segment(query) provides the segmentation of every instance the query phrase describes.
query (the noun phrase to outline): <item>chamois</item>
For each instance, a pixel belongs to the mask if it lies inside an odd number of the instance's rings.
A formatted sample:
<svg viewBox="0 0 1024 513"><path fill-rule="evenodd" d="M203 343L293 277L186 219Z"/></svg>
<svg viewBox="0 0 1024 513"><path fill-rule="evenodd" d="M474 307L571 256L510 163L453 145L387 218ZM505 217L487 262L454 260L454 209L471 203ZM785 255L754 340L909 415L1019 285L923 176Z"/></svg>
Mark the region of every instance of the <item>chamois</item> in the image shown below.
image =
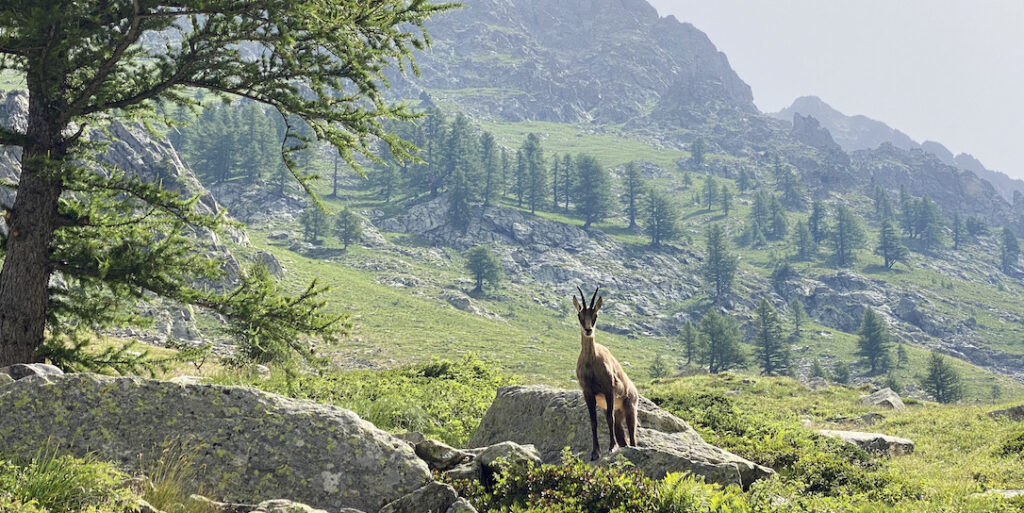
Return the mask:
<svg viewBox="0 0 1024 513"><path fill-rule="evenodd" d="M600 406L605 411L609 429L610 441L609 452L615 452L619 447L627 445L626 432L629 436L628 445L636 446L637 407L639 396L635 387L615 358L607 348L595 342L594 333L598 313L603 303L603 297L597 297L599 287L595 291L588 306L582 290L577 286L580 293L579 300L573 295L573 303L576 308L581 329L581 352L579 356L576 371L578 381L588 408L593 440L592 461L599 458L596 406Z"/></svg>

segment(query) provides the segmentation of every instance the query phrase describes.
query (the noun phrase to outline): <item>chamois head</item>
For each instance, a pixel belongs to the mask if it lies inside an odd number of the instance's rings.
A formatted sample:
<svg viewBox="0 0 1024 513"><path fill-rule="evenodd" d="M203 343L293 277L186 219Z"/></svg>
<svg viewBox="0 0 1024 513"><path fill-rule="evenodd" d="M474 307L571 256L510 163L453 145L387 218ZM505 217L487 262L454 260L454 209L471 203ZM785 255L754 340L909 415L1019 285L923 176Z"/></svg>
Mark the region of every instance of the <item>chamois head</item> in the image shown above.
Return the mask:
<svg viewBox="0 0 1024 513"><path fill-rule="evenodd" d="M580 299L573 295L573 303L577 311L579 320L581 327L581 332L584 336L591 337L593 336L598 314L603 302L603 297L597 297L599 286L595 291L591 298L589 307L581 288L577 287L580 294ZM580 301L584 304L581 306Z"/></svg>

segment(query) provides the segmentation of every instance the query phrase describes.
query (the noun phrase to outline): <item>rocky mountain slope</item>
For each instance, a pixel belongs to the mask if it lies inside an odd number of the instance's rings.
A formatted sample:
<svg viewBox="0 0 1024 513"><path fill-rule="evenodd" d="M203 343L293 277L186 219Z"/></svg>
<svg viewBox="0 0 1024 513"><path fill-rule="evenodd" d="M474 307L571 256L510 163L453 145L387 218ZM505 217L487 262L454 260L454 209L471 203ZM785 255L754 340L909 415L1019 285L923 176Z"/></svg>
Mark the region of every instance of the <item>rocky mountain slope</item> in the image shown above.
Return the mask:
<svg viewBox="0 0 1024 513"><path fill-rule="evenodd" d="M903 150L921 150L935 157L943 164L973 173L978 177L989 182L1011 203L1015 201L1015 194L1024 194L1024 181L1011 178L1004 173L987 169L978 159L967 153L953 154L943 144L933 141L917 142L904 133L887 125L883 122L860 115L847 115L835 109L816 96L806 96L795 99L792 105L769 115L778 119L795 123L794 116L799 115L813 117L825 128L844 151L852 153L861 150L873 150L884 144L889 144Z"/></svg>
<svg viewBox="0 0 1024 513"><path fill-rule="evenodd" d="M573 0L554 4L541 0L470 0L462 8L429 21L428 28L433 36L433 49L417 58L423 76L398 91L407 94L420 87L434 100L453 102L466 113L508 121L531 120L619 124L650 116L685 115L694 121L716 116L717 111L739 114L756 112L749 87L733 72L726 58L699 29L671 18L660 18L655 9L644 0Z"/></svg>

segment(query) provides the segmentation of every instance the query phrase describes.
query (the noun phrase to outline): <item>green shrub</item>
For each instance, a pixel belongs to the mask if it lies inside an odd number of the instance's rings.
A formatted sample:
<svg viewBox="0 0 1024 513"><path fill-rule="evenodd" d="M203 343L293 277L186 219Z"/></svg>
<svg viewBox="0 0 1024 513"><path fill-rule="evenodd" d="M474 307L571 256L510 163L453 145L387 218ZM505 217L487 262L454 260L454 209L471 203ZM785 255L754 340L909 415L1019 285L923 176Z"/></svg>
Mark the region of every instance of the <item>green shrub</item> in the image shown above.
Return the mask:
<svg viewBox="0 0 1024 513"><path fill-rule="evenodd" d="M1017 456L1024 457L1024 429L1011 435L1001 444L998 453L1003 456Z"/></svg>
<svg viewBox="0 0 1024 513"><path fill-rule="evenodd" d="M29 460L0 457L0 513L27 512L68 513L84 511L109 512L123 512L134 502L135 496L128 487L128 476L119 471L112 464L67 456L59 456L48 450L41 450Z"/></svg>
<svg viewBox="0 0 1024 513"><path fill-rule="evenodd" d="M550 513L678 513L695 511L711 513L743 513L752 511L746 497L738 487L732 486L726 488L705 484L701 478L683 474L671 474L661 481L652 480L634 467L627 465L614 465L610 467L591 466L565 451L562 465L536 465L529 463L500 466L491 489L486 489L474 481L451 481L449 482L481 512Z"/></svg>
<svg viewBox="0 0 1024 513"><path fill-rule="evenodd" d="M241 384L284 395L348 408L380 428L394 432L417 431L455 446L465 446L494 398L498 387L518 383L518 378L507 375L479 359L468 357L462 360L437 360L392 370L378 371L350 371L323 375L276 373L268 380L262 381L253 376L241 374L223 374L215 380L225 384Z"/></svg>

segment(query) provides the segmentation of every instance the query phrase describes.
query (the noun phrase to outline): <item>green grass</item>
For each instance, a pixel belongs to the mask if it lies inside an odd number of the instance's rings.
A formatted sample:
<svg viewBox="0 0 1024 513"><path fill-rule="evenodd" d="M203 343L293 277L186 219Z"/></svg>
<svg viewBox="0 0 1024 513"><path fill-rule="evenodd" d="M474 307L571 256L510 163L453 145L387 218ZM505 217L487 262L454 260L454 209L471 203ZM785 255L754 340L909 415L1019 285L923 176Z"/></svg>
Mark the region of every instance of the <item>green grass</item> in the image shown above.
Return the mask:
<svg viewBox="0 0 1024 513"><path fill-rule="evenodd" d="M69 512L123 513L135 502L136 494L127 485L127 476L110 464L89 458L84 459L61 455L47 449L41 449L30 459L0 456L0 513L58 513Z"/></svg>
<svg viewBox="0 0 1024 513"><path fill-rule="evenodd" d="M681 150L666 148L647 142L620 134L611 129L597 131L594 127L552 122L532 122L502 123L485 121L480 123L482 129L493 133L499 144L512 148L518 148L529 133L536 133L540 136L546 155L569 153L573 155L585 153L595 156L604 166L612 167L636 160L643 160L657 164L670 172L676 169L676 160L689 157L688 153Z"/></svg>

